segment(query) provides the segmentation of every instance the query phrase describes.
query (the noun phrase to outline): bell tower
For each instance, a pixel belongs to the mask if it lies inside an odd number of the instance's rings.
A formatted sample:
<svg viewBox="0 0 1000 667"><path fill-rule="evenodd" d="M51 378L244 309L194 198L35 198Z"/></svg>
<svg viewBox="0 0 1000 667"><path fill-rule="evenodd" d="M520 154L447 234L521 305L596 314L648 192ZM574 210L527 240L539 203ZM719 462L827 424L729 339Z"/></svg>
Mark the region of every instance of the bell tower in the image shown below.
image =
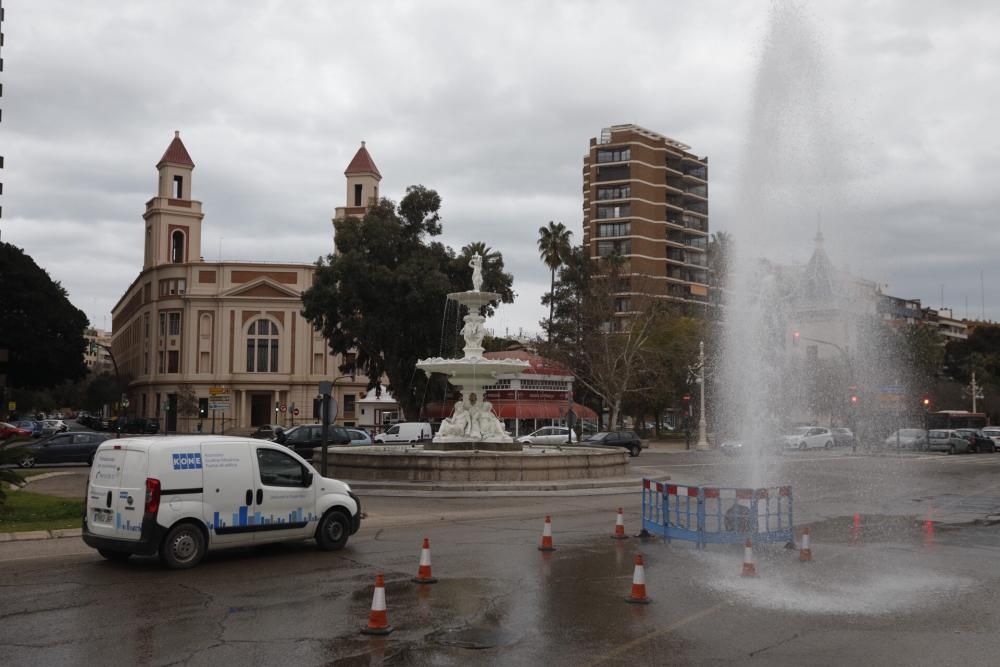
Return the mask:
<svg viewBox="0 0 1000 667"><path fill-rule="evenodd" d="M382 176L366 148L363 140L360 147L344 172L346 179L346 205L336 208L334 221L350 216L364 216L371 200L377 200L379 196L378 189Z"/></svg>
<svg viewBox="0 0 1000 667"><path fill-rule="evenodd" d="M165 264L194 262L201 261L200 235L203 216L200 201L191 200L192 172L195 166L179 135L179 131L175 131L175 136L156 166L158 173L158 194L147 202L143 217L145 222L144 269Z"/></svg>

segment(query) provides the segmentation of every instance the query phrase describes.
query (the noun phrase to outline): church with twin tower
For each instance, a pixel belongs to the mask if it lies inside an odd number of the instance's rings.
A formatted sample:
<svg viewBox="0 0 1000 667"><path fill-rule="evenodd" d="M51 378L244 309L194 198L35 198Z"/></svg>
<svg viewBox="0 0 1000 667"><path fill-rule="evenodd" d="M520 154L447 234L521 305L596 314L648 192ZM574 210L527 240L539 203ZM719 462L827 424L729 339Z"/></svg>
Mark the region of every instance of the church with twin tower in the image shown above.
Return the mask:
<svg viewBox="0 0 1000 667"><path fill-rule="evenodd" d="M352 359L330 353L327 341L301 316L302 293L312 285L315 268L311 263L204 260L201 243L204 216L201 202L192 198L194 163L177 131L157 165L157 193L144 205L144 257L142 269L112 309L112 350L122 382L127 381L128 417L160 418L162 432L194 432L199 422L208 433L214 408L218 432L225 418L226 429L245 429L263 424L311 423L312 401L320 381L336 379L335 396L339 406L338 425L380 424L379 415L361 415L357 401L365 396L368 379L360 375L353 379L340 370L352 364ZM377 197L381 176L363 142L345 171L347 193L344 206L336 208L335 218L364 215L370 202ZM192 396L201 410L190 410Z"/></svg>

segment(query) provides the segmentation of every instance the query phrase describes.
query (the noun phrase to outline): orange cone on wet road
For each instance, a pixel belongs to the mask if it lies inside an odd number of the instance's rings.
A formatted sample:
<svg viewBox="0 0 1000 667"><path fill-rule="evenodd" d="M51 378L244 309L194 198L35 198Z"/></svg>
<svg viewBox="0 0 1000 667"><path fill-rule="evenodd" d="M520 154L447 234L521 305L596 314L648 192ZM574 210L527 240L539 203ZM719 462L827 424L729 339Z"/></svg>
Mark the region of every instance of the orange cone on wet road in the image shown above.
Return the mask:
<svg viewBox="0 0 1000 667"><path fill-rule="evenodd" d="M860 513L854 513L853 522L851 534L850 545L855 546L859 546L861 543L860 531L861 533L861 518Z"/></svg>
<svg viewBox="0 0 1000 667"><path fill-rule="evenodd" d="M652 601L646 594L643 556L640 554L636 554L634 564L634 571L631 592L630 596L625 598L626 601L633 604L648 604Z"/></svg>
<svg viewBox="0 0 1000 667"><path fill-rule="evenodd" d="M556 550L553 544L552 532L551 517L546 514L543 529L541 543L538 548L540 551L549 552Z"/></svg>
<svg viewBox="0 0 1000 667"><path fill-rule="evenodd" d="M812 557L810 543L810 530L807 526L803 532L800 550L799 560L802 562L808 562L812 561Z"/></svg>
<svg viewBox="0 0 1000 667"><path fill-rule="evenodd" d="M743 577L753 577L757 576L754 560L751 540L749 537L746 541L744 551L744 558L741 575Z"/></svg>
<svg viewBox="0 0 1000 667"><path fill-rule="evenodd" d="M618 508L615 529L612 538L620 540L627 539L627 535L625 533L623 508Z"/></svg>
<svg viewBox="0 0 1000 667"><path fill-rule="evenodd" d="M395 628L388 624L383 574L379 573L376 577L375 587L373 597L372 605L367 626L361 629L361 633L371 635L386 635L392 632Z"/></svg>
<svg viewBox="0 0 1000 667"><path fill-rule="evenodd" d="M429 584L436 583L437 579L432 576L430 547L428 538L424 538L419 561L418 573L411 581L422 584Z"/></svg>

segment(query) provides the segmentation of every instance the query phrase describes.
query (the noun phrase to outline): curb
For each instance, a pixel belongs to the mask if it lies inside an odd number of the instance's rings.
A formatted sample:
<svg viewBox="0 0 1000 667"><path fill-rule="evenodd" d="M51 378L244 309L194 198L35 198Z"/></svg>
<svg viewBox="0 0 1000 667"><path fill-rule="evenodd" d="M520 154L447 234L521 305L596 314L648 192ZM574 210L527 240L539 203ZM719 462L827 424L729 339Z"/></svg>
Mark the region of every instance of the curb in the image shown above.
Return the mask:
<svg viewBox="0 0 1000 667"><path fill-rule="evenodd" d="M61 529L30 531L17 531L4 533L0 533L0 543L65 538L82 537L82 528L76 528L74 529Z"/></svg>
<svg viewBox="0 0 1000 667"><path fill-rule="evenodd" d="M12 492L15 492L23 489L33 482L55 477L79 474L74 472L48 472L24 478L23 482L19 485L14 484L10 484L8 490Z"/></svg>

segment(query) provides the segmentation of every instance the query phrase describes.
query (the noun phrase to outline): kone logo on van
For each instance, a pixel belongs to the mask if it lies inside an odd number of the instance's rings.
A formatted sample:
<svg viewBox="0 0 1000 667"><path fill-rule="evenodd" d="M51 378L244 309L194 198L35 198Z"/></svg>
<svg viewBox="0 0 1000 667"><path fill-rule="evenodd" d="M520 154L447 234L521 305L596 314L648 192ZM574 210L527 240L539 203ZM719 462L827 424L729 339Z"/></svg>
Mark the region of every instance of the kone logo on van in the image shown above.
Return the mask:
<svg viewBox="0 0 1000 667"><path fill-rule="evenodd" d="M172 454L173 470L196 469L202 469L202 461L201 454L196 451L191 453L176 453Z"/></svg>

